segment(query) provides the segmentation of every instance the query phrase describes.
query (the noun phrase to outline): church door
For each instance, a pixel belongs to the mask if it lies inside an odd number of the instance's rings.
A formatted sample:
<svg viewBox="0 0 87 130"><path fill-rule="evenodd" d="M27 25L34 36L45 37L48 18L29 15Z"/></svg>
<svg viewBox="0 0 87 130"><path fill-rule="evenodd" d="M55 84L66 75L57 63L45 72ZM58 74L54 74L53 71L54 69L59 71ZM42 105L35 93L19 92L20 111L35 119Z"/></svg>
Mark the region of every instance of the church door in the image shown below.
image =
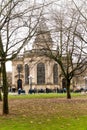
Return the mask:
<svg viewBox="0 0 87 130"><path fill-rule="evenodd" d="M17 89L20 89L18 88L22 89L22 81L23 80L19 79L17 81Z"/></svg>

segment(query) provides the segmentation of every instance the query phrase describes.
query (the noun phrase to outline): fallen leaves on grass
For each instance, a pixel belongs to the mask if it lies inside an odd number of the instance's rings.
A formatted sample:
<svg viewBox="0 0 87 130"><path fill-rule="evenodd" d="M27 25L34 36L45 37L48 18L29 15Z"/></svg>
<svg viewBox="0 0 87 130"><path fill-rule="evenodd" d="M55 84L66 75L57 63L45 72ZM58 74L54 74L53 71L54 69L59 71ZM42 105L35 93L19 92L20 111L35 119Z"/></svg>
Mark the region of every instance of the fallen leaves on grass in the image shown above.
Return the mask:
<svg viewBox="0 0 87 130"><path fill-rule="evenodd" d="M20 115L25 118L29 117L36 118L40 117L40 118L44 116L45 117L48 119L49 119L49 117L54 115L55 116L62 117L71 116L78 119L78 116L87 114L87 99L73 99L69 100L65 99L54 98L52 99L23 99L17 100L19 99L13 99L9 100L9 107L11 116L12 114L17 116L17 115L19 116Z"/></svg>

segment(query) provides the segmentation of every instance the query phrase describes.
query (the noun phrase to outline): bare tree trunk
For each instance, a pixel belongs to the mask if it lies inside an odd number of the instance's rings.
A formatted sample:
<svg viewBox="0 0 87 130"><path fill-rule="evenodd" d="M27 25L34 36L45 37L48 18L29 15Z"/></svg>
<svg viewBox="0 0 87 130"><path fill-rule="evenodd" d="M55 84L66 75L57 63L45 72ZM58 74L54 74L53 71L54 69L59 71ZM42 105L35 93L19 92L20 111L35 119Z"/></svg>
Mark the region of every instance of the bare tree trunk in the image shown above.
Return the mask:
<svg viewBox="0 0 87 130"><path fill-rule="evenodd" d="M0 101L2 101L1 89L0 92Z"/></svg>
<svg viewBox="0 0 87 130"><path fill-rule="evenodd" d="M67 99L71 99L70 88L70 80L67 80Z"/></svg>
<svg viewBox="0 0 87 130"><path fill-rule="evenodd" d="M1 62L0 65L0 101L2 101L1 89L2 89L1 83L2 77L1 66Z"/></svg>
<svg viewBox="0 0 87 130"><path fill-rule="evenodd" d="M2 62L2 68L3 82L3 114L9 114L8 103L8 86L7 82L6 71L5 62Z"/></svg>

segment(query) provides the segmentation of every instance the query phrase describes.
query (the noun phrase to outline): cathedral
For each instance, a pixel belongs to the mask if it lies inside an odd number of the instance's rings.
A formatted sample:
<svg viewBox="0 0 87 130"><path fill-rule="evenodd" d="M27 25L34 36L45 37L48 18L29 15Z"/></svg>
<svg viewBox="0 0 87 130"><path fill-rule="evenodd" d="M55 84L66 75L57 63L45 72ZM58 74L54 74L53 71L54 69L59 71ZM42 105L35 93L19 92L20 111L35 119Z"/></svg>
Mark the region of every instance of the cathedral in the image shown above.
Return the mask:
<svg viewBox="0 0 87 130"><path fill-rule="evenodd" d="M65 81L63 77L61 75L61 70L58 64L53 60L43 55L43 47L45 47L49 45L50 49L53 47L53 44L51 36L50 31L48 31L46 24L42 22L40 22L37 30L37 34L35 38L33 43L32 48L31 50L25 49L24 48L24 53L22 55L18 55L12 62L12 86L16 88L17 89L22 88L20 89L24 89L27 93L29 90L30 89L44 89L48 88L52 89L63 88L65 87ZM80 85L85 86L83 85L87 84L87 83L83 76L80 81L77 77L75 80L72 80L71 85L73 88L73 82L75 86L76 85ZM83 81L85 82L82 82Z"/></svg>

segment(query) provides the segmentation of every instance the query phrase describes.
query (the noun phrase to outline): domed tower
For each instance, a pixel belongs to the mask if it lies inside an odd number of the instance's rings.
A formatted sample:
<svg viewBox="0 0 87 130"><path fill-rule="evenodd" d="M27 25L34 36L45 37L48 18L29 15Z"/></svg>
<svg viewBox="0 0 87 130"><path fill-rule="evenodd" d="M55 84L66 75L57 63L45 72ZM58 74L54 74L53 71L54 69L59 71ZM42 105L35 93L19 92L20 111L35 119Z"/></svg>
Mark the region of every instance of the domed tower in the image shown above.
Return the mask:
<svg viewBox="0 0 87 130"><path fill-rule="evenodd" d="M35 40L33 44L33 49L37 49L36 50L38 49L42 49L46 48L44 49L49 48L51 49L52 47L52 40L50 32L45 22L45 18L44 17L42 18L41 19L39 22L37 29L36 36Z"/></svg>

